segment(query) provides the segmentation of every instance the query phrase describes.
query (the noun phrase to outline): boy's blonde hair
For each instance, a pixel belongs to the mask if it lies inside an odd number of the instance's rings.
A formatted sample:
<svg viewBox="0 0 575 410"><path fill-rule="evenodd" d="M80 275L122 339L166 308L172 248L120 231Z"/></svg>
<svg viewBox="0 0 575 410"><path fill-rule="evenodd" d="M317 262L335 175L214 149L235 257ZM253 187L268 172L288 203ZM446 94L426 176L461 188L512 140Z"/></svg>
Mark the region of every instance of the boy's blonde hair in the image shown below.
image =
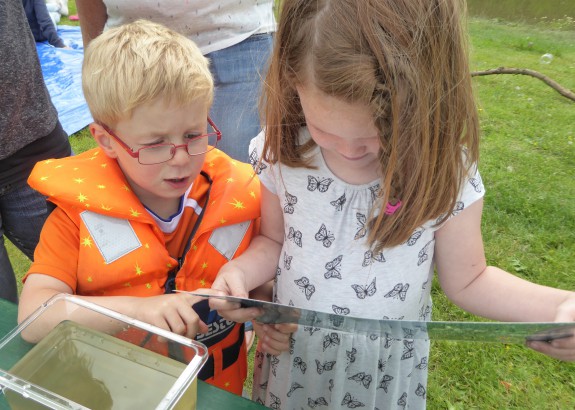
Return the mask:
<svg viewBox="0 0 575 410"><path fill-rule="evenodd" d="M454 209L466 168L478 160L479 128L470 75L465 32L462 22L465 12L464 0L283 0L273 54L265 85L262 107L266 129L264 158L272 163L278 161L291 167L307 166L305 153L314 146L313 141L303 146L298 145L299 130L306 122L295 86L313 86L327 95L349 103L362 104L368 108L380 133L381 149L382 195L370 220L369 242L376 250L404 243L416 229L428 220L444 221ZM401 200L403 205L392 216L384 213L385 203ZM465 146L466 161L461 151Z"/></svg>
<svg viewBox="0 0 575 410"><path fill-rule="evenodd" d="M213 99L213 81L208 61L195 44L184 36L161 25L143 20L139 20L131 23L107 30L90 42L85 52L82 70L82 85L85 98L95 122L102 123L112 127L121 119L130 118L134 109L161 97L183 105L205 99L206 106L210 106Z"/></svg>

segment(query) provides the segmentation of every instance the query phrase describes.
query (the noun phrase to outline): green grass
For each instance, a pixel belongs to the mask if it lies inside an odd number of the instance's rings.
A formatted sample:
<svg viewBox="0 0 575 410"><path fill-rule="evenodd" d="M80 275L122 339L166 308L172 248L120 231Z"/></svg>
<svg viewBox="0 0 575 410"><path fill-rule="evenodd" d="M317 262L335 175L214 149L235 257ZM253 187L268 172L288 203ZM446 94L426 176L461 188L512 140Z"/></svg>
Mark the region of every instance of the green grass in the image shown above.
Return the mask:
<svg viewBox="0 0 575 410"><path fill-rule="evenodd" d="M487 189L483 223L484 242L488 262L520 276L542 284L575 290L575 275L573 270L575 248L575 103L563 97L539 80L528 76L496 75L474 78L481 112L482 140L480 169ZM428 394L428 409L575 409L575 364L556 361L517 345L433 342L430 363ZM551 24L531 26L484 20L472 20L469 25L472 44L472 66L475 71L504 66L538 70L571 90L575 90L575 31L563 30ZM434 282L434 320L474 320L478 319L451 304ZM88 131L84 130L70 137L75 152L81 152L94 145ZM10 246L12 261L19 278L28 270L29 262ZM540 64L540 56L550 52L554 57L550 64ZM76 13L71 1L70 14ZM63 19L62 24L77 24ZM246 387L251 390L251 379Z"/></svg>

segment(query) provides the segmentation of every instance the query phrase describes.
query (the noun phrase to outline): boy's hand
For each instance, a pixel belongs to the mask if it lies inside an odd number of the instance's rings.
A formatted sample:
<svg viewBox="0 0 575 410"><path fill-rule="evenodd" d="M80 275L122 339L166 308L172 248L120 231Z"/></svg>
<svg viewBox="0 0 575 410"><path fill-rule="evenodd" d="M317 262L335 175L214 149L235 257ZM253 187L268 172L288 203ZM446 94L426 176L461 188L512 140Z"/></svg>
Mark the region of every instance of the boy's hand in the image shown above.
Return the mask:
<svg viewBox="0 0 575 410"><path fill-rule="evenodd" d="M158 327L189 338L194 339L197 333L204 333L208 331L207 325L201 320L191 306L205 298L195 296L184 293L169 294L150 297L137 298L139 304L135 308L136 313L135 318Z"/></svg>
<svg viewBox="0 0 575 410"><path fill-rule="evenodd" d="M539 352L563 361L575 361L575 333L570 337L553 340L549 342L539 341L532 341L527 343L527 346ZM575 322L575 292L572 295L559 305L555 319L556 322Z"/></svg>
<svg viewBox="0 0 575 410"><path fill-rule="evenodd" d="M254 328L259 341L259 348L264 352L274 355L278 355L284 351L289 350L291 334L297 330L298 325L289 323L277 324L261 324L254 320Z"/></svg>

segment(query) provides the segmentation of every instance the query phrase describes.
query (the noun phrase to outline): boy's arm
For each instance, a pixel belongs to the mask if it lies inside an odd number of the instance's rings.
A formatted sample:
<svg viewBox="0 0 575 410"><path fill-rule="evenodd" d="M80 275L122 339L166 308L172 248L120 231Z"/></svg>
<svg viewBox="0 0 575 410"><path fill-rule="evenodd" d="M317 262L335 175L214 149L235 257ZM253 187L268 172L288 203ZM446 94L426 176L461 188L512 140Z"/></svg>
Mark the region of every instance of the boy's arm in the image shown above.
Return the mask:
<svg viewBox="0 0 575 410"><path fill-rule="evenodd" d="M86 300L139 320L193 339L197 333L207 332L207 327L199 318L191 306L204 299L184 293L173 294L148 297L117 296L77 296ZM32 313L43 303L51 297L59 293L73 294L73 290L66 284L58 279L44 274L32 273L28 277L21 293L18 314L18 322L21 322ZM63 306L60 310L52 310L51 316L43 316L41 326L34 326L27 329L23 335L29 342L36 342L43 338L50 330L63 320L72 320L104 332L113 332L117 330L117 325L110 320L103 318L101 314L92 313L86 309L79 309L71 312ZM202 290L209 293L211 290Z"/></svg>
<svg viewBox="0 0 575 410"><path fill-rule="evenodd" d="M107 10L106 6L102 0L76 0L77 11L79 18L84 48L86 48L90 41L102 33L107 19Z"/></svg>

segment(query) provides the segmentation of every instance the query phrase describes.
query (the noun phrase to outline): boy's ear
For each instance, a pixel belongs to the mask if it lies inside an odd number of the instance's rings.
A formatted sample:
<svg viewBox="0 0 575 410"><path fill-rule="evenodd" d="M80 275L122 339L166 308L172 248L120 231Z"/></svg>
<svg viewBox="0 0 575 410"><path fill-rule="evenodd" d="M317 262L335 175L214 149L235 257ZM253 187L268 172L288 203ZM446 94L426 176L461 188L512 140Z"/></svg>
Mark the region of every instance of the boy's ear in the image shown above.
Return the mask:
<svg viewBox="0 0 575 410"><path fill-rule="evenodd" d="M105 154L111 158L118 158L114 148L110 142L112 138L99 123L92 123L89 125L89 129L94 139L99 146Z"/></svg>

